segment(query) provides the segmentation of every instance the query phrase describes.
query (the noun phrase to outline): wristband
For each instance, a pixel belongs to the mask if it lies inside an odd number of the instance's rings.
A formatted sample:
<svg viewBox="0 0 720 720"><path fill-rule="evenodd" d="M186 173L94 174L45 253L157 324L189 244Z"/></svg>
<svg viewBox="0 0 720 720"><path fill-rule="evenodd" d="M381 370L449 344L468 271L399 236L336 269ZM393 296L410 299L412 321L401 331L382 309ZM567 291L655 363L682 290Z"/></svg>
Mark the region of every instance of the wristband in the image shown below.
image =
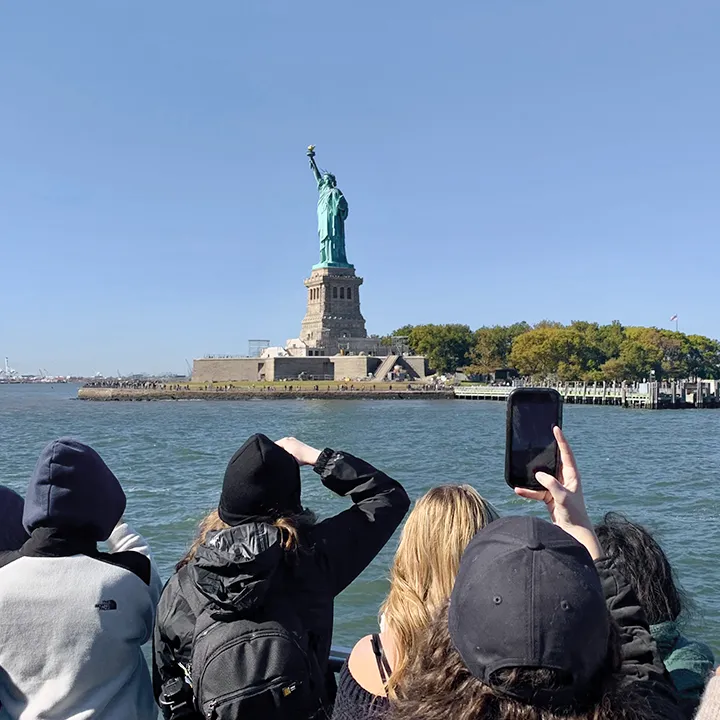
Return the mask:
<svg viewBox="0 0 720 720"><path fill-rule="evenodd" d="M319 474L322 474L326 468L331 458L335 455L335 451L329 448L325 448L320 454L313 468L314 471Z"/></svg>

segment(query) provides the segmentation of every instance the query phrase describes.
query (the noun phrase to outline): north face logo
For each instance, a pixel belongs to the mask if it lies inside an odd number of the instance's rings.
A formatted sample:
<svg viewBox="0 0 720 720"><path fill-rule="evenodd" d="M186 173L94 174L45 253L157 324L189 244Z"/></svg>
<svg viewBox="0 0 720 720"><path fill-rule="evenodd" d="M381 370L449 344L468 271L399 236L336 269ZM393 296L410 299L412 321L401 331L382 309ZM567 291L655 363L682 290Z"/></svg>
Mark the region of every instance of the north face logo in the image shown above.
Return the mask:
<svg viewBox="0 0 720 720"><path fill-rule="evenodd" d="M95 605L95 608L99 609L100 611L104 611L117 610L117 604L115 600L103 600Z"/></svg>

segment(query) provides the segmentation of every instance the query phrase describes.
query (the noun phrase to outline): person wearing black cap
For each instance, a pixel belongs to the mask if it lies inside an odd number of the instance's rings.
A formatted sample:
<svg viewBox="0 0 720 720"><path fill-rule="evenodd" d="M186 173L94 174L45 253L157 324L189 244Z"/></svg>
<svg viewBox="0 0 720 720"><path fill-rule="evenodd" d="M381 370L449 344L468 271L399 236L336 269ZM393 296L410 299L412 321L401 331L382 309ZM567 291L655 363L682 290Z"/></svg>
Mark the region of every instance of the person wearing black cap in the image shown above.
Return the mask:
<svg viewBox="0 0 720 720"><path fill-rule="evenodd" d="M391 720L445 720L456 717L465 720L550 720L677 720L680 716L677 695L666 672L634 593L610 561L604 559L584 504L580 479L572 453L560 430L556 429L563 467L557 479L540 472L536 478L547 490L515 489L520 496L545 501L554 524L532 517L504 517L481 529L465 550L449 603L436 615L421 647L417 651L390 713Z"/></svg>
<svg viewBox="0 0 720 720"><path fill-rule="evenodd" d="M334 600L369 564L397 529L409 507L409 498L400 484L369 464L345 452L320 451L289 437L275 443L261 433L250 437L232 457L226 469L218 508L202 521L198 537L166 586L159 604L154 640L154 676L156 696L164 709L168 704L168 686L176 687L177 680L197 673L198 623L207 615L243 620L287 618L303 648L307 648L319 687L318 701L321 712L329 708L334 692L334 678L328 667L333 625ZM317 524L313 514L301 505L300 466L311 466L328 489L353 501L352 507ZM244 668L227 668L226 691L242 690ZM202 706L197 681L189 705ZM273 717L269 712L256 711L257 717ZM171 710L164 710L166 717L173 717Z"/></svg>

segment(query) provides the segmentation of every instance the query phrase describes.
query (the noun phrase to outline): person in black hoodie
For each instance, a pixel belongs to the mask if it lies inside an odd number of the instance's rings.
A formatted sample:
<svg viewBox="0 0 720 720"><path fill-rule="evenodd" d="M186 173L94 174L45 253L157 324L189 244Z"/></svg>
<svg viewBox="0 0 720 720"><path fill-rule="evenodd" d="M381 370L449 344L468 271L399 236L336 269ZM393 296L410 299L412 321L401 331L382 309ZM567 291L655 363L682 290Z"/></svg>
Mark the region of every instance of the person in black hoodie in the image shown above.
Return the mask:
<svg viewBox="0 0 720 720"><path fill-rule="evenodd" d="M24 504L23 498L11 489L0 485L0 551L11 551L18 550L29 538L22 524L22 520Z"/></svg>
<svg viewBox="0 0 720 720"><path fill-rule="evenodd" d="M29 536L19 549L0 551L0 719L9 720L20 718L107 720L155 720L157 715L150 675L141 647L152 635L155 608L162 586L146 541L122 520L127 498L117 478L94 449L71 438L60 438L43 448L31 477L23 505L22 526ZM98 550L99 542L106 542L108 553Z"/></svg>
<svg viewBox="0 0 720 720"><path fill-rule="evenodd" d="M261 433L248 439L227 465L218 509L202 521L198 538L167 584L159 603L154 636L153 664L155 693L163 708L163 686L174 679L187 677L199 613L209 607L217 618L225 610L250 615L264 612L265 618L281 605L291 607L298 617L310 651L325 682L323 702L327 710L334 696L335 680L328 666L332 635L334 600L369 564L390 538L408 511L410 501L403 487L384 473L352 455L327 449L320 451L289 437L275 443ZM312 513L301 506L300 466L311 466L328 489L353 501L352 507L317 524Z"/></svg>

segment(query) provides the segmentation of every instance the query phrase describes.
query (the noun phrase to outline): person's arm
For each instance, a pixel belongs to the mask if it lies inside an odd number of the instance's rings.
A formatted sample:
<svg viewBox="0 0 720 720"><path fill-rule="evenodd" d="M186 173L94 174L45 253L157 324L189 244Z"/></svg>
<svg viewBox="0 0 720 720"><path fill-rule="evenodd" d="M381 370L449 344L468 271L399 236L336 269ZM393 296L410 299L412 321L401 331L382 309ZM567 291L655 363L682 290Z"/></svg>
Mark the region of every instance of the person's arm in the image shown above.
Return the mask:
<svg viewBox="0 0 720 720"><path fill-rule="evenodd" d="M615 566L615 562L607 558L599 558L595 563L600 577L607 606L611 616L621 632L621 672L627 682L636 683L635 688L648 702L653 708L655 718L680 717L679 709L680 703L676 689L664 665L656 644L651 635L646 617L632 588Z"/></svg>
<svg viewBox="0 0 720 720"><path fill-rule="evenodd" d="M337 515L321 522L312 529L314 548L328 573L335 595L339 594L366 568L388 541L403 519L410 505L408 495L399 483L368 463L347 453L326 449L321 452L291 438L277 442L303 465L311 465L326 487L342 497L349 497L354 505Z"/></svg>
<svg viewBox="0 0 720 720"><path fill-rule="evenodd" d="M147 558L150 566L150 580L148 584L150 590L153 607L157 605L162 589L162 582L158 571L155 565L148 542L127 523L121 520L116 526L107 541L108 551L112 554L124 552L135 552Z"/></svg>
<svg viewBox="0 0 720 720"><path fill-rule="evenodd" d="M129 551L138 552L151 559L151 551L148 543L140 534L133 530L128 523L121 519L116 526L107 541L108 548L111 553L124 552Z"/></svg>
<svg viewBox="0 0 720 720"><path fill-rule="evenodd" d="M669 656L665 654L661 641L656 640L667 670L678 692L682 706L691 711L686 714L690 717L697 706L708 681L714 671L715 661L712 650L704 643L688 639L680 636ZM652 627L650 628L654 638L656 637Z"/></svg>
<svg viewBox="0 0 720 720"><path fill-rule="evenodd" d="M519 496L544 501L553 522L584 545L595 562L602 584L608 610L621 632L622 673L628 681L635 683L634 689L646 699L658 720L676 720L680 717L677 694L661 659L644 614L631 587L604 554L588 515L584 500L580 475L571 449L561 430L555 426L554 433L560 453L561 463L557 478L543 472L537 472L536 479L546 490L514 489Z"/></svg>
<svg viewBox="0 0 720 720"><path fill-rule="evenodd" d="M195 617L180 592L176 574L166 585L159 603L153 633L152 666L153 686L156 699L160 697L163 683L171 679L183 677L185 673L183 663L188 662L194 635Z"/></svg>
<svg viewBox="0 0 720 720"><path fill-rule="evenodd" d="M153 635L152 662L152 674L153 690L156 701L160 706L160 700L163 690L163 685L168 681L174 678L182 678L185 674L183 669L180 664L176 661L168 640L165 636L160 623L156 622ZM168 717L167 713L163 712L164 717Z"/></svg>
<svg viewBox="0 0 720 720"><path fill-rule="evenodd" d="M584 500L580 475L573 453L560 428L556 426L553 430L560 454L560 465L557 478L545 472L536 473L536 480L546 489L536 490L519 487L515 488L516 494L527 499L539 500L545 503L552 522L573 537L587 549L593 560L601 558L604 554L588 515Z"/></svg>
<svg viewBox="0 0 720 720"><path fill-rule="evenodd" d="M154 625L152 651L152 672L153 688L156 701L159 702L162 691L163 683L172 678L181 676L181 671L179 667L175 662L161 628L160 618L159 615Z"/></svg>

